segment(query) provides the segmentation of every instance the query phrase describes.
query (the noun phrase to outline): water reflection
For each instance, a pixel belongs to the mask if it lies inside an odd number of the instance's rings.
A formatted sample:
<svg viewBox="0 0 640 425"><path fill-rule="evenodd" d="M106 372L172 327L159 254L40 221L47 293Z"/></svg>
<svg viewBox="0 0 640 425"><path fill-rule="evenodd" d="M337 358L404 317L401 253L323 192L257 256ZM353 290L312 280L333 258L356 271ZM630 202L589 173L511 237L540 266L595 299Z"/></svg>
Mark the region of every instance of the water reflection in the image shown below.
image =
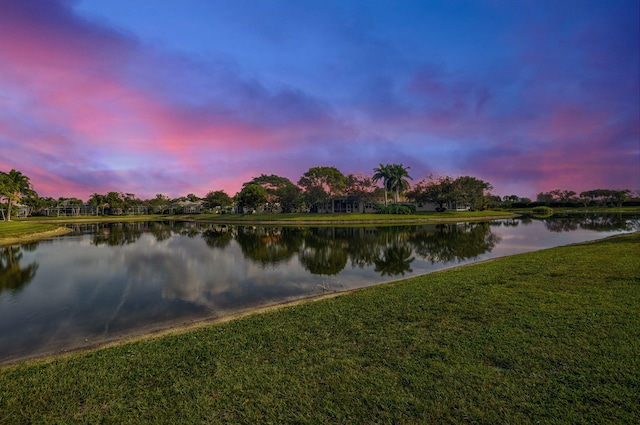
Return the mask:
<svg viewBox="0 0 640 425"><path fill-rule="evenodd" d="M234 229L235 239L240 246L243 254L248 258L259 264L266 266L274 266L281 263L285 263L292 259L299 250L303 241L303 235L300 229L264 227L239 227Z"/></svg>
<svg viewBox="0 0 640 425"><path fill-rule="evenodd" d="M630 219L629 215L619 214L581 214L579 215L555 215L549 218L543 220L547 229L554 232L568 232L575 231L579 229L586 229L600 232L621 230L626 231L631 231L638 226L638 219Z"/></svg>
<svg viewBox="0 0 640 425"><path fill-rule="evenodd" d="M374 270L382 276L399 276L412 271L411 265L416 255L431 262L448 262L471 259L491 250L500 238L491 232L491 227L486 223L401 226L392 227L330 228L302 228L244 227L221 230L206 230L203 235L210 246L224 237L227 245L233 238L239 244L244 255L261 266L273 266L290 261L297 255L300 264L312 274L332 276L337 275L350 263L352 267L364 268L370 266L375 266Z"/></svg>
<svg viewBox="0 0 640 425"><path fill-rule="evenodd" d="M426 228L418 229L410 239L416 254L433 263L439 262L445 263L476 258L483 253L491 251L500 240L499 236L491 231L489 223L479 223L472 225L468 224L460 225L437 225L435 231Z"/></svg>
<svg viewBox="0 0 640 425"><path fill-rule="evenodd" d="M20 264L23 256L23 251L34 251L39 242L35 242L19 246L0 247L0 293L4 291L9 291L14 292L18 291L33 280L36 274L39 265L34 261L26 265Z"/></svg>
<svg viewBox="0 0 640 425"><path fill-rule="evenodd" d="M425 273L457 264L603 237L616 232L638 229L638 217L589 217L554 217L543 220L525 218L483 223L373 227L299 227L237 226L187 222L112 223L74 225L72 234L28 245L0 248L0 362L38 352L51 352L137 331L162 328L173 324L228 314L236 311L310 296L329 290L346 290L376 284L400 277Z"/></svg>

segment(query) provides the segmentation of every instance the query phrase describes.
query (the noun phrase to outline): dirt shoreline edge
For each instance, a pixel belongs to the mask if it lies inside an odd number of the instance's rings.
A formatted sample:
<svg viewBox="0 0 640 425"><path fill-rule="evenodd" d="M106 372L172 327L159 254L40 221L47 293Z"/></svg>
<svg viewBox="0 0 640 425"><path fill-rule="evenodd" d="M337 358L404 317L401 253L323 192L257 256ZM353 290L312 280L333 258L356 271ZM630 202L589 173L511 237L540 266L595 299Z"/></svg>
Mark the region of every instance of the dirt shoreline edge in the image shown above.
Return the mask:
<svg viewBox="0 0 640 425"><path fill-rule="evenodd" d="M66 234L72 232L72 229L64 227L58 227L58 228L51 230L41 232L37 232L24 234L20 234L15 236L1 237L0 240L0 247L4 247L28 243Z"/></svg>

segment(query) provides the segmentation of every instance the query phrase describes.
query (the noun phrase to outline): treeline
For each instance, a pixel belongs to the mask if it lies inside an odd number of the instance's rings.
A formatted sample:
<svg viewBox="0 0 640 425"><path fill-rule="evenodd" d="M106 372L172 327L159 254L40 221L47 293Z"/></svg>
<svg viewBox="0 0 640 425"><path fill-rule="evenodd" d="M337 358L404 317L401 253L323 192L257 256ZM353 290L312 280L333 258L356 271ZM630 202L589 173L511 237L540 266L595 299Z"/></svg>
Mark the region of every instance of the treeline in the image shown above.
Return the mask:
<svg viewBox="0 0 640 425"><path fill-rule="evenodd" d="M221 190L211 190L203 198L191 193L183 197L171 198L159 193L154 198L142 200L131 193L113 191L103 194L94 193L86 202L76 197L67 198L39 197L28 177L18 171L0 172L0 209L3 219L9 220L12 214L18 212L24 215L42 214L46 215L129 214L157 213L244 212L262 211L275 212L308 212L327 211L327 207L334 199L346 199L355 204L373 206L378 213L403 213L412 212L429 204L441 211L448 209L467 209L474 210L504 208L525 208L541 205L552 206L618 206L624 203L640 203L629 190L593 190L580 193L566 190L557 190L538 194L536 201L514 195L501 197L492 193L493 188L490 183L471 176L450 177L429 175L415 182L413 186L408 182L414 180L409 173L410 168L399 164L380 164L371 175L357 174L344 174L335 167L328 166L311 168L295 183L286 177L262 174L243 184L241 190L232 196Z"/></svg>
<svg viewBox="0 0 640 425"><path fill-rule="evenodd" d="M622 206L623 204L632 205L640 205L640 199L632 197L632 192L629 190L618 190L600 189L585 191L578 194L574 191L556 189L549 192L542 192L537 195L537 204L553 207L560 207L599 206L603 207L608 206Z"/></svg>

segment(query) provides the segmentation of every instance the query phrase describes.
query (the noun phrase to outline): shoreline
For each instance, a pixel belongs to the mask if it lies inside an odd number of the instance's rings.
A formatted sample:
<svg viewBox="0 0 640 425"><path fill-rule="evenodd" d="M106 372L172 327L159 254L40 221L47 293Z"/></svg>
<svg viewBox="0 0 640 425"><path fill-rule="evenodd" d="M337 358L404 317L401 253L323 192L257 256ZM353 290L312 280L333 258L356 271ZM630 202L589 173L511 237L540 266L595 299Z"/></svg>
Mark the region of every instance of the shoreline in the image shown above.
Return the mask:
<svg viewBox="0 0 640 425"><path fill-rule="evenodd" d="M428 218L386 219L341 220L275 220L234 220L199 219L185 220L187 221L217 224L236 225L285 225L289 226L293 225L314 226L341 225L347 225L351 224L358 225L390 225L399 224L403 225L408 224L435 224L457 222L470 222L487 221L512 218L516 218L521 215L516 214L506 214L502 215L475 217L474 216L464 217Z"/></svg>
<svg viewBox="0 0 640 425"><path fill-rule="evenodd" d="M40 232L33 232L8 236L4 237L0 237L0 247L5 247L24 244L63 235L72 232L72 229L64 227L59 227L52 230L48 230Z"/></svg>
<svg viewBox="0 0 640 425"><path fill-rule="evenodd" d="M64 358L78 354L91 352L143 341L149 341L169 336L182 335L194 331L212 326L230 322L255 315L268 313L308 303L334 298L352 293L365 288L356 288L348 290L321 294L313 296L287 300L274 304L258 306L219 316L183 322L177 322L171 325L140 329L129 333L100 340L83 345L79 345L64 349L51 352L44 350L42 352L15 358L4 361L0 360L0 370L14 366L32 363L48 363L57 359Z"/></svg>
<svg viewBox="0 0 640 425"><path fill-rule="evenodd" d="M286 218L280 219L225 219L192 217L181 215L173 217L167 216L116 217L108 216L100 216L100 218L87 217L43 219L32 219L21 221L26 223L49 224L82 224L151 221L163 221L168 220L193 222L197 223L241 226L245 225L276 226L346 226L350 225L359 226L370 226L383 225L387 226L417 224L432 224L476 222L515 218L521 215L513 213L506 213L493 216L468 216L435 218L431 217L419 218L404 218L396 217L392 218L344 220L339 218L333 219L321 219L299 220ZM24 244L70 233L73 230L65 227L58 227L57 229L38 232L17 233L10 236L0 237L0 247Z"/></svg>
<svg viewBox="0 0 640 425"><path fill-rule="evenodd" d="M252 316L274 312L300 305L344 296L372 288L370 286L320 294L306 297L289 299L273 304L260 305L213 317L182 322L178 321L164 326L142 328L126 334L116 335L89 343L85 345L77 345L66 349L50 351L45 350L21 357L0 361L0 370L20 365L35 363L46 363L78 354L87 353L138 342L159 339L169 336L183 335L201 329L230 322ZM533 251L524 253L508 255L455 266L415 276L390 281L375 286L394 284L428 275L440 274L485 263L489 263L516 256L534 253L540 251ZM542 251L556 248L586 245L606 240L619 238L640 233L640 231L609 236L599 239L565 245L559 247L543 249Z"/></svg>
<svg viewBox="0 0 640 425"><path fill-rule="evenodd" d="M502 258L467 267L410 278L356 291L344 297L332 293L297 306L286 304L218 320L185 326L115 342L113 346L26 361L0 368L0 385L5 390L3 417L8 423L43 422L61 423L122 421L152 423L196 423L206 419L213 423L315 422L425 422L506 421L518 423L533 417L549 422L560 417L595 423L636 423L640 414L633 391L640 374L633 364L639 328L637 308L633 302L640 294L636 249L640 243L640 234L593 243L559 247Z"/></svg>

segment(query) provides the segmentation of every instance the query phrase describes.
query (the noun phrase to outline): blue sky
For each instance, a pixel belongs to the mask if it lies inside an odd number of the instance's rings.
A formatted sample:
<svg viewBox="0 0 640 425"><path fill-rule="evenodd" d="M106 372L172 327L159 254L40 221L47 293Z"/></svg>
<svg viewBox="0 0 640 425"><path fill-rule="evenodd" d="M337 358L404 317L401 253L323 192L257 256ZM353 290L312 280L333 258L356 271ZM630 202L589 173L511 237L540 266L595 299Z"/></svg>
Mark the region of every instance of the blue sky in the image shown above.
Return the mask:
<svg viewBox="0 0 640 425"><path fill-rule="evenodd" d="M640 189L639 1L615 1L247 1L187 0L176 2L101 0L3 1L0 28L0 150L0 170L18 169L30 177L40 195L82 197L113 190L133 193L143 198L160 193L176 196L222 189L233 195L245 181L263 173L282 175L296 181L310 166L335 166L346 173L369 174L381 163L403 163L415 180L433 175L471 175L492 183L495 194L533 197L543 190Z"/></svg>

